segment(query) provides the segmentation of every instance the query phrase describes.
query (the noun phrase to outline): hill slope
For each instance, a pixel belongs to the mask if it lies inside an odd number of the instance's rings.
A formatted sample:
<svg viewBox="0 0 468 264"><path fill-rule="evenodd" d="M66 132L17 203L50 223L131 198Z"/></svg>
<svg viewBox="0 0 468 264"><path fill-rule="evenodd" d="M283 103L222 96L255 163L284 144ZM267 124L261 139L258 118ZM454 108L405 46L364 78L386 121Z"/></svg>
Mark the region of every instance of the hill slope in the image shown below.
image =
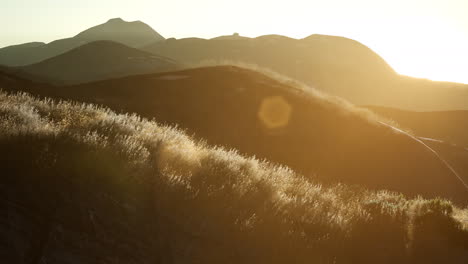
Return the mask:
<svg viewBox="0 0 468 264"><path fill-rule="evenodd" d="M383 107L369 106L368 108L382 116L393 120L399 124L399 126L410 130L423 141L433 149L456 170L459 175L463 178L465 182L468 182L468 136L466 132L468 128L468 111L421 112L415 112Z"/></svg>
<svg viewBox="0 0 468 264"><path fill-rule="evenodd" d="M280 81L257 72L236 67L223 67L202 68L175 72L128 77L62 88L58 87L43 89L40 94L60 98L103 104L118 111L134 112L162 123L175 124L211 144L237 149L243 154L255 156L288 166L312 179L327 183L341 182L361 185L374 189L387 189L402 192L411 196L422 195L426 197L445 197L462 204L468 204L468 191L459 177L435 152L418 139L387 125L382 124L362 110L352 107L337 99L318 94L315 91L292 82Z"/></svg>
<svg viewBox="0 0 468 264"><path fill-rule="evenodd" d="M132 22L128 22L118 19L112 19L105 23L86 30L71 38L56 40L47 44L36 45L26 44L7 47L0 49L0 64L11 66L22 66L32 64L61 54L87 43L99 40L108 40L117 42L136 48L152 42L157 42L165 39L147 25L139 21Z"/></svg>
<svg viewBox="0 0 468 264"><path fill-rule="evenodd" d="M274 35L255 38L226 38L206 40L193 38L176 40L172 39L148 45L145 50L175 59L182 63L198 63L209 60L220 61L229 61L251 63L274 70L282 74L306 83L327 93L339 96L359 105L375 105L395 107L404 109L430 111L468 109L468 85L432 81L412 78L398 75L382 58L370 49L357 41L341 37L321 35L315 35L302 39L295 39Z"/></svg>
<svg viewBox="0 0 468 264"><path fill-rule="evenodd" d="M58 83L73 84L126 76L131 75L173 70L177 68L177 64L172 60L135 49L116 42L108 41L96 41L84 45L62 54L35 64L19 68L22 71L54 81Z"/></svg>
<svg viewBox="0 0 468 264"><path fill-rule="evenodd" d="M28 92L34 94L40 94L48 90L52 87L49 80L44 80L35 76L31 76L31 75L16 68L6 67L0 65L0 89L5 91L16 92Z"/></svg>
<svg viewBox="0 0 468 264"><path fill-rule="evenodd" d="M429 112L421 112L407 111L398 109L374 106L368 106L367 108L380 115L395 121L402 127L409 129L417 135L421 137L437 139L461 146L468 147L468 135L466 132L468 129L468 111L451 111Z"/></svg>
<svg viewBox="0 0 468 264"><path fill-rule="evenodd" d="M197 143L179 131L131 116L120 115L88 105L39 101L26 96L10 96L0 93L0 165L2 172L0 179L0 225L2 261L9 263L239 263L421 263L465 263L468 259L468 232L466 222L467 213L442 200L412 200L387 192L371 192L342 185L326 188L306 180L290 170Z"/></svg>
<svg viewBox="0 0 468 264"><path fill-rule="evenodd" d="M424 141L441 156L455 169L465 182L468 182L468 147L462 147L442 141L435 140L429 139L425 139Z"/></svg>

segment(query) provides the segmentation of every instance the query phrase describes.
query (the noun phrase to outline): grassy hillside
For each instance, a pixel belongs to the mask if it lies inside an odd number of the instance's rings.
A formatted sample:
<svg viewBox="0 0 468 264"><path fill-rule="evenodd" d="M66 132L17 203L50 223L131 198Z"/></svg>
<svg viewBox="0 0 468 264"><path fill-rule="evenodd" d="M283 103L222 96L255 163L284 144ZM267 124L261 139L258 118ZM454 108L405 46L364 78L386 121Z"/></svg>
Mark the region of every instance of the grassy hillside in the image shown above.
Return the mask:
<svg viewBox="0 0 468 264"><path fill-rule="evenodd" d="M408 199L401 195L385 191L373 192L345 185L324 187L297 174L287 168L275 166L265 161L243 157L232 151L211 147L193 140L180 131L132 116L115 114L108 110L89 105L37 100L25 95L11 96L0 93L0 161L2 172L0 179L1 206L0 234L12 243L0 244L3 261L10 263L90 263L376 263L466 263L468 259L467 213L442 200Z"/></svg>
<svg viewBox="0 0 468 264"><path fill-rule="evenodd" d="M468 111L459 110L459 111L422 112L407 111L399 109L390 108L375 106L368 106L367 108L380 115L397 122L400 126L412 131L418 136L441 140L464 147L468 147L468 135L466 132L468 129Z"/></svg>
<svg viewBox="0 0 468 264"><path fill-rule="evenodd" d="M439 153L444 159L448 161L451 165L459 174L465 182L468 182L468 148L459 146L445 142L436 140L426 139L425 142L433 149Z"/></svg>
<svg viewBox="0 0 468 264"><path fill-rule="evenodd" d="M217 145L238 150L243 154L286 165L303 174L310 179L316 179L326 184L343 183L362 185L372 189L387 189L404 193L409 196L444 197L464 205L468 204L468 190L459 179L457 174L435 153L422 142L408 134L391 127L364 110L357 108L342 100L321 94L316 91L298 83L238 67L222 66L200 68L174 72L136 76L74 86L42 88L40 94L54 97L104 105L123 113L136 113L164 124L177 125L199 139L205 140L211 145Z"/></svg>

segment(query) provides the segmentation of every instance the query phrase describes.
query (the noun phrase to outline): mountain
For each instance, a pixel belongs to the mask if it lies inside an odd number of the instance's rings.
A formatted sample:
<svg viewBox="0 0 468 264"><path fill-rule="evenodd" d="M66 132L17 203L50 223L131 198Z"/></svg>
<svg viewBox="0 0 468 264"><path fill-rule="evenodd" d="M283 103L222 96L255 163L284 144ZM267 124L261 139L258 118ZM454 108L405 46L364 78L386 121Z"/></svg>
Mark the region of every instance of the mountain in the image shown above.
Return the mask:
<svg viewBox="0 0 468 264"><path fill-rule="evenodd" d="M128 46L137 48L148 44L148 43L161 41L165 39L150 27L142 22L138 21L132 22L126 22L119 18L111 19L105 23L86 30L71 38L67 38L54 41L47 44L40 43L32 44L31 43L7 47L0 49L0 64L8 66L22 66L32 64L61 54L87 43L99 40L109 40L118 42Z"/></svg>
<svg viewBox="0 0 468 264"><path fill-rule="evenodd" d="M444 200L411 199L388 191L371 192L354 186L340 185L325 187L286 168L198 142L181 131L133 115L119 114L96 106L65 102L56 103L52 100L38 100L25 95L10 95L0 92L0 236L0 250L3 263L132 263L137 264L160 263L272 263L356 263L413 264L442 263L465 264L468 259L468 210L463 210ZM194 73L184 72L193 79Z"/></svg>
<svg viewBox="0 0 468 264"><path fill-rule="evenodd" d="M194 38L162 41L147 46L143 50L172 58L182 63L193 64L197 65L206 61L227 62L238 62L257 65L262 68L270 69L326 92L346 99L357 105L378 105L411 110L426 111L453 110L468 109L468 85L444 82L437 82L398 75L381 57L369 48L357 41L342 37L322 35L312 35L303 39L294 39L277 35L269 35L255 38L237 37L222 37L208 40Z"/></svg>
<svg viewBox="0 0 468 264"><path fill-rule="evenodd" d="M74 37L74 38L89 42L100 40L108 40L118 42L128 46L137 48L145 46L155 42L163 41L165 37L163 37L148 25L140 21L127 22L119 18L114 18L103 24L95 26L80 33Z"/></svg>
<svg viewBox="0 0 468 264"><path fill-rule="evenodd" d="M42 90L39 94L62 99L70 99L107 106L119 112L136 113L164 124L175 125L212 145L217 145L238 150L243 154L269 160L275 163L286 165L310 179L325 184L341 183L361 185L371 189L386 189L401 192L409 196L444 197L464 205L468 204L468 190L454 169L423 141L380 120L364 110L354 107L339 99L321 94L316 91L287 80L281 80L258 72L237 67L219 66L156 74L134 76L66 87L53 87Z"/></svg>
<svg viewBox="0 0 468 264"><path fill-rule="evenodd" d="M126 76L129 75L149 73L172 70L178 67L177 63L170 59L158 56L111 41L95 41L81 46L65 53L38 63L18 68L19 69L32 75L51 80L56 83L69 84L73 84Z"/></svg>

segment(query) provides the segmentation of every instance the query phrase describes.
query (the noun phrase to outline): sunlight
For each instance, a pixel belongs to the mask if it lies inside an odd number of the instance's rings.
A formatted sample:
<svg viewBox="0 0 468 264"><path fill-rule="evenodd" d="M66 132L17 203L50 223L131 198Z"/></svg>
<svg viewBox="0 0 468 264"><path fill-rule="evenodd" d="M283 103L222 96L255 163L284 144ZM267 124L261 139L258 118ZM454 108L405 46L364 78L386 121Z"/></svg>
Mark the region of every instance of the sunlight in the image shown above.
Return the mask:
<svg viewBox="0 0 468 264"><path fill-rule="evenodd" d="M370 48L383 58L396 72L404 75L440 81L447 81L468 83L468 75L466 71L468 67L468 34L457 24L444 17L418 16L413 15L379 16L373 14L360 17L336 11L334 17L317 17L309 18L305 21L291 21L283 27L283 34L300 38L307 36L313 29L318 34L341 36L356 40ZM296 27L301 22L301 27Z"/></svg>
<svg viewBox="0 0 468 264"><path fill-rule="evenodd" d="M461 58L468 58L468 37L454 27L439 20L427 18L408 18L400 20L399 25L392 25L392 28L396 29L400 37L392 40L388 39L384 41L375 40L370 42L379 43L375 50L400 74L440 81L450 81L455 82L468 83L468 76L466 72L468 68L468 61Z"/></svg>

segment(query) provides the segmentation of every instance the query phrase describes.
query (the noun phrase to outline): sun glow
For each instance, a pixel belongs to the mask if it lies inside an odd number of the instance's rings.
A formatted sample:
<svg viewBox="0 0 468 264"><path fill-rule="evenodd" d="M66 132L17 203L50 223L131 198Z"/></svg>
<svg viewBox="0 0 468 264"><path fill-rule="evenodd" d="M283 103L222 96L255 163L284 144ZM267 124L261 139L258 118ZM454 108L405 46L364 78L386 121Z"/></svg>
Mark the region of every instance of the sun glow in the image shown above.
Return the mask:
<svg viewBox="0 0 468 264"><path fill-rule="evenodd" d="M468 36L454 26L439 20L427 18L408 18L400 20L398 24L388 25L384 26L384 32L391 32L392 28L398 32L398 35L390 33L388 37L382 36L373 38L371 37L362 37L369 40L362 40L362 42L372 48L380 55L400 74L416 77L425 78L438 81L448 81L464 83L468 83L468 40Z"/></svg>

